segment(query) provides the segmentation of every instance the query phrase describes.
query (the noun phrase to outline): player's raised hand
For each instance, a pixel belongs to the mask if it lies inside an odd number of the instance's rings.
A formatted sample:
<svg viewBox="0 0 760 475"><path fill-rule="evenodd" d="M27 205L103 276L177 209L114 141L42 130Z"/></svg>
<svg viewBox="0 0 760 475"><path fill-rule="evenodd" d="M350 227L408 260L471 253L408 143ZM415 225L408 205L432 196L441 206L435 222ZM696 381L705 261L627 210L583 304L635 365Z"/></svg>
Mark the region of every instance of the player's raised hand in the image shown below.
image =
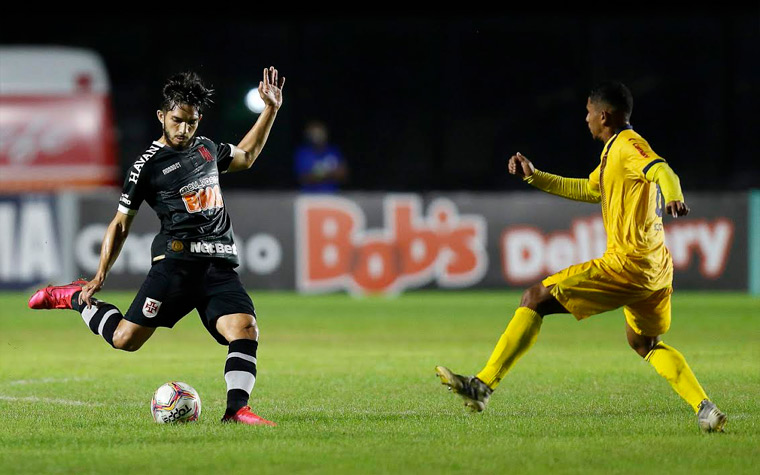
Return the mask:
<svg viewBox="0 0 760 475"><path fill-rule="evenodd" d="M666 213L676 218L680 216L684 216L688 214L690 210L686 203L682 201L671 201L666 204Z"/></svg>
<svg viewBox="0 0 760 475"><path fill-rule="evenodd" d="M528 158L524 156L518 151L517 154L512 156L509 160L508 165L508 170L510 174L515 175L522 177L529 177L535 172L535 168Z"/></svg>
<svg viewBox="0 0 760 475"><path fill-rule="evenodd" d="M283 99L283 90L285 82L285 77L278 78L278 70L271 66L269 68L265 68L263 72L263 79L260 83L258 89L261 98L267 106L271 106L277 109L282 105Z"/></svg>
<svg viewBox="0 0 760 475"><path fill-rule="evenodd" d="M92 298L93 294L99 291L102 287L103 281L97 277L83 286L78 298L79 304L82 305L83 303L87 303L87 308L90 308L92 304Z"/></svg>

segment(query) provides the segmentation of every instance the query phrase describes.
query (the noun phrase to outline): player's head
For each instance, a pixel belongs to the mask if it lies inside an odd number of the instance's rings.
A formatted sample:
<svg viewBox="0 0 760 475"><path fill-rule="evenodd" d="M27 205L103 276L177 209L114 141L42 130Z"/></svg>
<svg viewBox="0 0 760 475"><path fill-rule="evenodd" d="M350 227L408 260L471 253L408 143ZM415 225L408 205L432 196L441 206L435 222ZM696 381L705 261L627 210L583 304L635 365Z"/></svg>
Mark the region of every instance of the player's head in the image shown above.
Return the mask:
<svg viewBox="0 0 760 475"><path fill-rule="evenodd" d="M326 124L319 120L310 120L307 124L304 131L305 138L310 143L317 146L324 146L328 140L328 132Z"/></svg>
<svg viewBox="0 0 760 475"><path fill-rule="evenodd" d="M200 77L195 72L183 72L169 78L163 88L163 97L160 108L157 112L158 118L162 124L165 142L175 148L185 148L192 140L202 116L202 111L213 102L211 98L214 91L204 85Z"/></svg>
<svg viewBox="0 0 760 475"><path fill-rule="evenodd" d="M614 81L609 81L597 85L590 91L587 103L587 112L586 121L593 137L601 140L604 128L615 130L629 123L633 105L633 98L631 92L624 84Z"/></svg>

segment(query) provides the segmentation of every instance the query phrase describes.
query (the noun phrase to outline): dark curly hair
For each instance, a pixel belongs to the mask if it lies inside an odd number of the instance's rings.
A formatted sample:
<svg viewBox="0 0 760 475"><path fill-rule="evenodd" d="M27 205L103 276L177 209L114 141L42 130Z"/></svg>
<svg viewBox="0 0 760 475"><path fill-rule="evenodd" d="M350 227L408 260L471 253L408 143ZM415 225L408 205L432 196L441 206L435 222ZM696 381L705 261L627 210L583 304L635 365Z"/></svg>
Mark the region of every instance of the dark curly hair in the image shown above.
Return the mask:
<svg viewBox="0 0 760 475"><path fill-rule="evenodd" d="M211 98L214 92L214 89L206 87L197 73L189 71L176 74L170 77L166 82L163 88L163 99L161 103L160 109L165 112L183 104L196 107L200 112L213 103Z"/></svg>
<svg viewBox="0 0 760 475"><path fill-rule="evenodd" d="M620 82L614 81L608 81L597 85L589 92L589 98L592 103L602 103L608 106L614 111L618 111L623 113L627 122L630 118L633 107L633 97L631 92L627 86Z"/></svg>

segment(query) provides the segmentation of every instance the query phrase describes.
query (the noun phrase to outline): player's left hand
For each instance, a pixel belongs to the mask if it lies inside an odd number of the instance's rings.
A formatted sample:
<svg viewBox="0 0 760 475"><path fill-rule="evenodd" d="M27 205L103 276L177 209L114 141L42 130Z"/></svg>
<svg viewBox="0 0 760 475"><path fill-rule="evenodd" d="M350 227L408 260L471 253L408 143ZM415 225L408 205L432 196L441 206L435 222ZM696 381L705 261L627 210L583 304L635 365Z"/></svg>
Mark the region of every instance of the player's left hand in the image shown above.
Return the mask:
<svg viewBox="0 0 760 475"><path fill-rule="evenodd" d="M278 85L278 70L271 66L263 71L263 79L259 84L258 90L261 98L264 101L265 105L273 107L278 110L281 106L283 101L283 96L282 92L285 84L285 77L280 78Z"/></svg>
<svg viewBox="0 0 760 475"><path fill-rule="evenodd" d="M680 216L684 216L688 214L690 210L686 203L681 201L671 201L666 204L666 213L676 218Z"/></svg>
<svg viewBox="0 0 760 475"><path fill-rule="evenodd" d="M80 292L78 297L78 301L80 306L86 304L87 308L91 308L92 304L92 298L93 294L101 290L103 283L103 279L97 276L83 286Z"/></svg>

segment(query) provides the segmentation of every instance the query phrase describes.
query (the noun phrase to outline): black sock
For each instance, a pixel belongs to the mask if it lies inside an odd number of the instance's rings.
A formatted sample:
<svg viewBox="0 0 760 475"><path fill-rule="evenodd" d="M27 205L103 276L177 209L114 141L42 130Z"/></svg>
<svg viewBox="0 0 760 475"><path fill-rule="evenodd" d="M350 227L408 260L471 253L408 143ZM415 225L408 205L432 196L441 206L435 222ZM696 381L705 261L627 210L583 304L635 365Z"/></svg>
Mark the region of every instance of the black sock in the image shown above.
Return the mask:
<svg viewBox="0 0 760 475"><path fill-rule="evenodd" d="M256 357L258 342L254 340L241 339L230 342L225 367L225 380L227 384L227 406L226 415L234 415L239 409L247 405L250 394L254 386L257 372L256 361Z"/></svg>
<svg viewBox="0 0 760 475"><path fill-rule="evenodd" d="M72 309L78 312L81 312L81 308L78 301L78 298L81 292L82 291L76 291L72 296L71 301L71 305ZM87 305L82 305L85 306Z"/></svg>
<svg viewBox="0 0 760 475"><path fill-rule="evenodd" d="M84 303L80 308L80 313L84 321L95 335L100 335L113 347L113 335L115 330L123 317L118 308L111 304L97 300L89 309ZM72 297L72 307L74 307L74 297Z"/></svg>

